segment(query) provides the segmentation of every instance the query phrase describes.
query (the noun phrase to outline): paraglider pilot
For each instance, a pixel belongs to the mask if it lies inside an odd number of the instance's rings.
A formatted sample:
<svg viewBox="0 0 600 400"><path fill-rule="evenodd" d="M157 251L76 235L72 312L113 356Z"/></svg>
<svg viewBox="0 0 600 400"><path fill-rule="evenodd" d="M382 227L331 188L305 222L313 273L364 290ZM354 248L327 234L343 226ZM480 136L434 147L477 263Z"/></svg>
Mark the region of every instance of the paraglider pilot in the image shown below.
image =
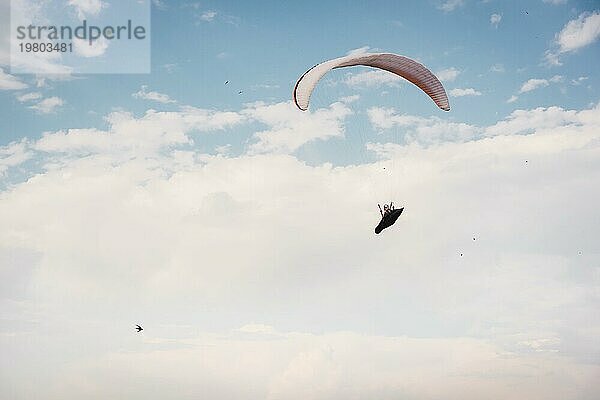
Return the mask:
<svg viewBox="0 0 600 400"><path fill-rule="evenodd" d="M386 216L392 211L395 209L393 205L393 203L392 201L389 205L385 204L384 205L383 212L380 205L378 203L379 210L382 217L382 218Z"/></svg>

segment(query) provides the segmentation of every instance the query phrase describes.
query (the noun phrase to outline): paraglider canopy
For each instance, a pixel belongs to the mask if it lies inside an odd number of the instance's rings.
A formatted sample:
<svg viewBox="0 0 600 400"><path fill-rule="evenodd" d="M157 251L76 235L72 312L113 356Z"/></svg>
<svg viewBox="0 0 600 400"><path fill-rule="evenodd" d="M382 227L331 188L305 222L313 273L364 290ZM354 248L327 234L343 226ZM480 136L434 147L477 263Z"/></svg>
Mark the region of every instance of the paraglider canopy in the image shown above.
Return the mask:
<svg viewBox="0 0 600 400"><path fill-rule="evenodd" d="M361 53L330 60L316 65L304 73L299 79L294 87L293 96L294 103L299 109L304 111L308 109L310 97L319 80L331 69L354 66L367 66L377 68L391 72L411 82L417 86L431 98L439 108L445 111L450 111L448 98L443 86L437 77L426 67L414 60L400 55L388 53Z"/></svg>

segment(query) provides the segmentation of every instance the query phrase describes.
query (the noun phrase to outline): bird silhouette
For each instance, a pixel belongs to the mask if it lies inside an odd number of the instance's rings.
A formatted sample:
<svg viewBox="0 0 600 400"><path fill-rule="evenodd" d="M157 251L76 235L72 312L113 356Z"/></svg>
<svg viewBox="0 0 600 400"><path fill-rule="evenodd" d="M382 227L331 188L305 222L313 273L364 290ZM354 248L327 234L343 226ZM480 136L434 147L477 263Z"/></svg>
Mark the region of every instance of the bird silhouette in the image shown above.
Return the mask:
<svg viewBox="0 0 600 400"><path fill-rule="evenodd" d="M136 326L135 330L136 329L138 333L144 329L139 325L136 325Z"/></svg>
<svg viewBox="0 0 600 400"><path fill-rule="evenodd" d="M238 94L242 94L244 92L240 90L238 93Z"/></svg>
<svg viewBox="0 0 600 400"><path fill-rule="evenodd" d="M224 84L227 85L229 82L229 80L226 80Z"/></svg>

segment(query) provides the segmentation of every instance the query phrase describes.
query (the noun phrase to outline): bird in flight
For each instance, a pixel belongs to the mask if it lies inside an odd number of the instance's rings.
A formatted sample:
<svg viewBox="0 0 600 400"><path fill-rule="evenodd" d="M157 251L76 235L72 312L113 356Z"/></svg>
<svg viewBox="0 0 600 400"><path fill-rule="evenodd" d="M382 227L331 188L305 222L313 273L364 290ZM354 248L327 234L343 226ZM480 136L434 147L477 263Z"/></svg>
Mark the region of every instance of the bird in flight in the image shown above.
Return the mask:
<svg viewBox="0 0 600 400"><path fill-rule="evenodd" d="M224 84L227 85L229 82L229 80L226 80Z"/></svg>
<svg viewBox="0 0 600 400"><path fill-rule="evenodd" d="M136 325L136 326L135 330L136 329L138 333L144 329L139 325Z"/></svg>

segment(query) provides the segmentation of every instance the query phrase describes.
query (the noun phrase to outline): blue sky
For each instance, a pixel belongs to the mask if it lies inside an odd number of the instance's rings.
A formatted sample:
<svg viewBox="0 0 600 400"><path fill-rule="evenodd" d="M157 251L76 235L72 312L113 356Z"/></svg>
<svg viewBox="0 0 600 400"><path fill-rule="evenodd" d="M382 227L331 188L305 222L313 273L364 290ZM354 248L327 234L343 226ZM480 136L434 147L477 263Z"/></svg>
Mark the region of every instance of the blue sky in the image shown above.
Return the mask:
<svg viewBox="0 0 600 400"><path fill-rule="evenodd" d="M267 99L282 101L288 99L293 82L307 67L364 46L383 51L394 52L418 59L435 72L454 67L460 74L446 88L473 88L483 95L452 99L453 111L445 118L477 124L490 124L517 108L554 105L581 108L596 100L597 71L591 59L598 59L598 45L594 44L562 57L563 65L558 68L545 66L544 53L551 48L556 35L568 21L594 9L594 1L572 1L556 5L532 0L523 2L464 2L451 11L440 10L440 2L431 1L419 2L328 3L312 2L285 4L278 2L227 2L207 3L163 2L164 6L152 8L152 75L88 75L64 82L53 82L42 90L45 96L57 96L64 100L62 111L52 115L38 115L17 101L11 91L2 91L2 108L12 116L0 122L3 145L22 136L37 137L42 130L68 127L101 126L103 115L118 107L141 113L149 105L130 96L143 85L148 85L151 90L167 94L178 102L204 108L239 109L243 103ZM378 88L363 93L361 101L370 104L397 105L410 114L435 115L436 111L417 91L391 93L382 100ZM516 103L505 103L529 78L548 79L556 75L564 77L561 82L521 96ZM502 17L495 28L490 22L492 13ZM584 85L573 86L571 80L587 77ZM216 14L208 21L200 19L203 14L211 11ZM350 95L357 92L352 88L345 88L338 93ZM22 80L32 86L33 77L23 75ZM237 96L237 90L244 90L243 96ZM232 82L229 86L222 85L225 80ZM501 72L491 71L495 65Z"/></svg>
<svg viewBox="0 0 600 400"><path fill-rule="evenodd" d="M600 247L600 107L598 95L600 50L600 4L596 1L558 0L498 1L454 0L342 2L152 1L152 74L31 75L10 73L8 0L0 0L0 354L0 398L21 399L316 399L496 399L593 400L600 394ZM296 78L316 63L352 52L395 52L420 61L440 78L450 98L451 112L442 112L418 88L393 76L364 68L341 68L326 75L314 91L309 112L298 111L290 100ZM372 232L380 219L377 204L391 201L406 208L398 222L379 236ZM70 0L62 5L74 15L101 16L109 0ZM102 62L110 47L93 54ZM35 6L24 16L36 20ZM14 0L29 7L37 2Z"/></svg>

